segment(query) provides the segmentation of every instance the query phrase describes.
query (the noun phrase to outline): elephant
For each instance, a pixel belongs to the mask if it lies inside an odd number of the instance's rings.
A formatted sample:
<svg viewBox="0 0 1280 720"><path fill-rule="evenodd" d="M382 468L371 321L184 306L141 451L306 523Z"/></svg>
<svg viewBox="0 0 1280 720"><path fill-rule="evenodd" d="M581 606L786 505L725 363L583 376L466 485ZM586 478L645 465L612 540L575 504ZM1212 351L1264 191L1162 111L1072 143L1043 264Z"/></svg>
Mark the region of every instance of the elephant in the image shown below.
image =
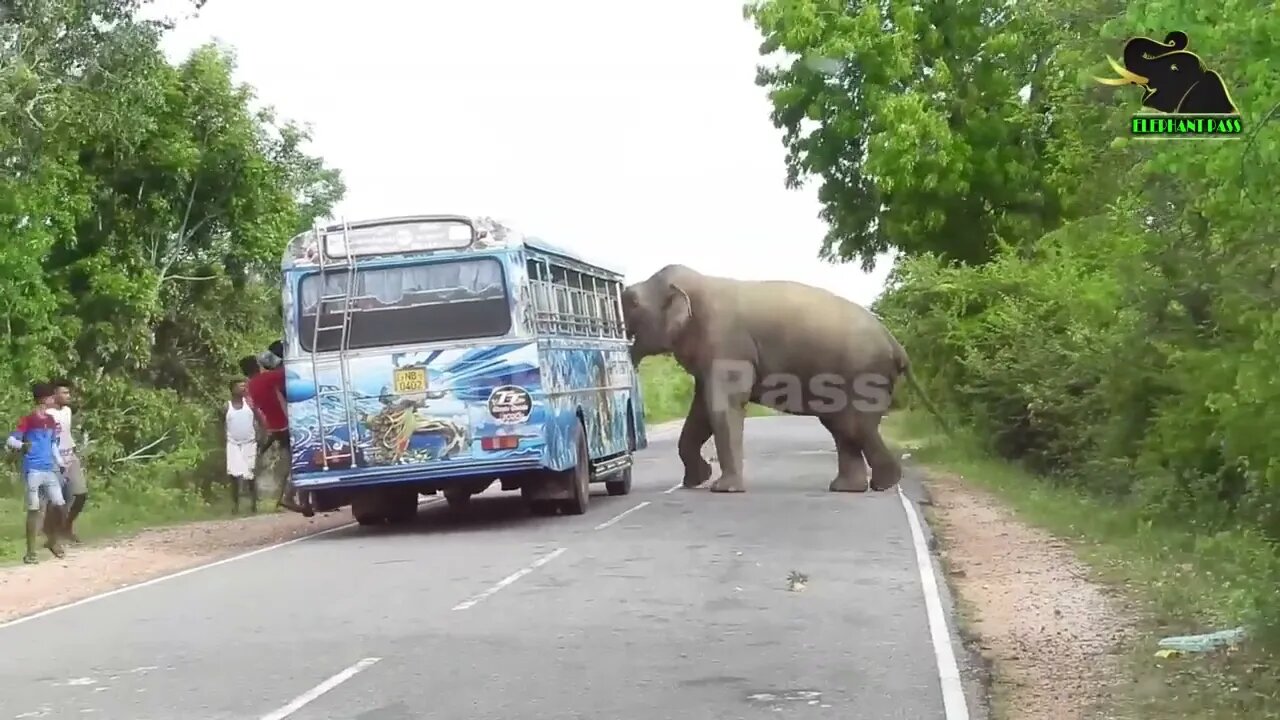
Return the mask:
<svg viewBox="0 0 1280 720"><path fill-rule="evenodd" d="M1206 68L1203 62L1196 54L1186 51L1189 37L1183 32L1175 31L1167 34L1164 43L1145 37L1134 37L1126 42L1123 52L1124 68L1111 61L1112 67L1120 74L1119 78L1102 80L1105 84L1115 85L1136 84L1146 88L1141 105L1161 112L1187 114L1236 114L1237 110L1220 75Z"/></svg>
<svg viewBox="0 0 1280 720"><path fill-rule="evenodd" d="M778 280L750 281L707 275L684 265L671 263L644 280L625 287L622 293L623 314L634 365L650 355L670 354L694 379L694 396L678 441L678 453L684 467L683 488L697 488L711 478L711 467L701 455L702 446L713 437L721 474L708 488L714 492L745 492L742 437L746 404L751 401L792 415L816 417L832 436L837 450L837 473L827 489L834 492L884 491L895 487L901 479L901 465L880 436L879 425L890 404L895 383L904 375L935 416L942 419L914 379L905 350L876 316L863 307L829 291L798 282Z"/></svg>

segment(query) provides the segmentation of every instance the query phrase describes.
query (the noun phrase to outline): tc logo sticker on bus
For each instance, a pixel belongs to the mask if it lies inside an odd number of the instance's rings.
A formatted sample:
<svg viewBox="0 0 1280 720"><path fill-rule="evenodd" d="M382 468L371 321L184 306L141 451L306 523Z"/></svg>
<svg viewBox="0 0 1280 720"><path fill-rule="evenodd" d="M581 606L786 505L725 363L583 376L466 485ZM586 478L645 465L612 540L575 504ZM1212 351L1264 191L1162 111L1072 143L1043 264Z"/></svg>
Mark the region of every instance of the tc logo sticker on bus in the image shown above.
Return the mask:
<svg viewBox="0 0 1280 720"><path fill-rule="evenodd" d="M488 399L488 411L499 423L508 424L517 424L527 421L531 415L532 405L532 399L529 393L522 387L509 385L495 388L491 393Z"/></svg>

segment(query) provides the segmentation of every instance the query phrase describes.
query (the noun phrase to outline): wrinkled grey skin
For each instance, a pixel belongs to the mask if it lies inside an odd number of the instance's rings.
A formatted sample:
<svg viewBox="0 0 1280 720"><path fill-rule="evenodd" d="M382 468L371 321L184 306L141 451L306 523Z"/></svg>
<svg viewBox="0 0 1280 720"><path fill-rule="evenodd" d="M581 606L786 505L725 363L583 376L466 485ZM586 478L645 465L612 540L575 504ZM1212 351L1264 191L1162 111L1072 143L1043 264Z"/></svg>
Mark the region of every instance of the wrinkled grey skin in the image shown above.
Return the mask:
<svg viewBox="0 0 1280 720"><path fill-rule="evenodd" d="M744 492L742 436L746 402L756 402L791 414L817 417L835 439L839 468L829 491L858 492L892 489L901 479L901 465L885 445L878 428L888 404L872 406L847 403L830 410L812 406L824 396L812 394L811 379L832 372L851 383L855 377L880 378L881 397L888 399L898 378L910 370L906 353L879 320L864 308L825 290L790 281L743 281L705 275L683 265L668 265L647 279L627 287L623 293L624 318L633 343L630 355L637 366L644 357L668 353L695 378L695 393L678 442L678 453L684 465L683 487L694 488L710 480L711 468L699 451L708 438L713 438L722 474L709 486L712 492ZM740 360L752 373L748 381L735 384L713 382L712 362L718 359ZM790 400L803 395L802 406L780 407L780 384L762 382L778 372L797 379Z"/></svg>

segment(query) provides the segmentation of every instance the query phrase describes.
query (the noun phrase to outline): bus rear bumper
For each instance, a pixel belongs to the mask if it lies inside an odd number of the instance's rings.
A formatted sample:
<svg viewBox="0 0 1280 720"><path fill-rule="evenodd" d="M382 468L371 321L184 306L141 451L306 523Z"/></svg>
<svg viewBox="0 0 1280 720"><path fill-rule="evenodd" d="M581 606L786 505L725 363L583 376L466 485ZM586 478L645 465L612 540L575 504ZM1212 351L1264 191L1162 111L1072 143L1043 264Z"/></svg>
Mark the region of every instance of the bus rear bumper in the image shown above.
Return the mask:
<svg viewBox="0 0 1280 720"><path fill-rule="evenodd" d="M332 470L323 472L300 473L293 475L292 481L296 489L310 491L357 488L394 484L411 483L419 486L420 491L427 492L456 485L469 485L487 478L491 481L501 476L544 469L539 459L535 457L486 460L436 461L428 463L374 468Z"/></svg>

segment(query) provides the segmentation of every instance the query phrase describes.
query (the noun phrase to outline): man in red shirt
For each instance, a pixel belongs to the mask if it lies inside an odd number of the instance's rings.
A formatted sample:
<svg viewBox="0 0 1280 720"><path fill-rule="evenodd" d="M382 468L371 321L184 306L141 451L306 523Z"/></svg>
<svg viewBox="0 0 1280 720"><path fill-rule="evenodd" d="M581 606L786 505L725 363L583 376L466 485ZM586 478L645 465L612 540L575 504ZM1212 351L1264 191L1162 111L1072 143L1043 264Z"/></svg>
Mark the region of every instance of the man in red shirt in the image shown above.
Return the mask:
<svg viewBox="0 0 1280 720"><path fill-rule="evenodd" d="M315 514L309 502L301 506L296 502L294 489L290 480L290 466L291 462L287 407L285 396L285 378L283 364L278 364L273 368L263 370L249 377L246 382L245 391L267 437L259 453L263 453L273 445L278 445L280 456L277 460L276 471L280 494L278 505L310 517Z"/></svg>

